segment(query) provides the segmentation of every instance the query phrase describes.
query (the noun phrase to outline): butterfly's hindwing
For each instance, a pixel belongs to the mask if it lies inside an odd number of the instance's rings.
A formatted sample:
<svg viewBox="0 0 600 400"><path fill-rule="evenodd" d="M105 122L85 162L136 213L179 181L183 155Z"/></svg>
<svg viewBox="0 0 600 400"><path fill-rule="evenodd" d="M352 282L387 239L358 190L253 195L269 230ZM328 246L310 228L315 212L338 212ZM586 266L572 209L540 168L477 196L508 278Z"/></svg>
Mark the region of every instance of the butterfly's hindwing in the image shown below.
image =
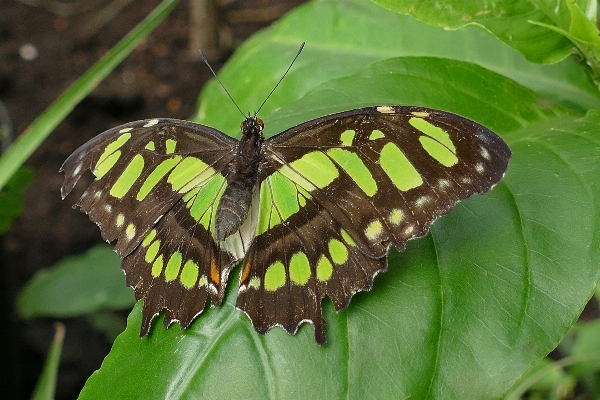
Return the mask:
<svg viewBox="0 0 600 400"><path fill-rule="evenodd" d="M263 332L275 325L281 325L292 334L302 321L311 321L315 327L315 337L321 344L324 339L320 302L323 297L329 296L338 310L346 306L357 291L370 290L374 275L386 268L386 255L390 244L402 251L408 239L423 236L436 218L449 212L459 200L490 190L502 177L507 167L510 154L508 146L494 133L482 126L457 115L419 107L385 107L359 109L324 117L300 125L270 139L263 146L265 157L260 173L262 199L257 235L244 262L237 305L249 315L258 331Z"/></svg>
<svg viewBox="0 0 600 400"><path fill-rule="evenodd" d="M237 306L249 315L257 331L263 333L275 325L281 325L289 332L295 333L300 322L311 321L315 327L315 336L318 343L325 343L321 305L321 300L327 293L338 310L344 308L355 291L371 289L373 275L384 267L384 256L374 257L375 249L369 249L369 255L365 254L357 245L348 232L343 229L339 220L324 207L322 201L318 201L308 194L305 189L298 186L292 191L286 178L274 180L266 178L261 189L261 208L256 237L244 261L240 282Z"/></svg>
<svg viewBox="0 0 600 400"><path fill-rule="evenodd" d="M136 299L145 298L141 330L142 336L148 333L152 319L163 309L167 309L163 324L167 326L178 320L183 328L187 327L197 315L203 311L210 293L212 306L220 304L223 298L229 272L237 259L231 254L219 248L209 230L190 214L189 205L182 199L159 221L142 242L123 262L123 268L126 273L128 285L135 289ZM214 217L215 204L211 204L204 213L210 226L210 219Z"/></svg>

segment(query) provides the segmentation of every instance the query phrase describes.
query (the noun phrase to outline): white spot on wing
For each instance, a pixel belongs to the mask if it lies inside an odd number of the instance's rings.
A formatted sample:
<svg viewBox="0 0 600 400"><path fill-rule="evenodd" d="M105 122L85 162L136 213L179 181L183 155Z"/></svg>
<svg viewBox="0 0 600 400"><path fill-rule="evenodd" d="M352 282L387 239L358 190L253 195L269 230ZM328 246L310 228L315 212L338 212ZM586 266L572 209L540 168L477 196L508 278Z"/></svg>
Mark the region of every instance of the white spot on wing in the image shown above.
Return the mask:
<svg viewBox="0 0 600 400"><path fill-rule="evenodd" d="M149 121L142 127L150 127L155 125L158 124L159 120L160 119L153 119Z"/></svg>
<svg viewBox="0 0 600 400"><path fill-rule="evenodd" d="M437 183L438 188L445 190L451 186L451 182L449 180L445 179L439 179Z"/></svg>
<svg viewBox="0 0 600 400"><path fill-rule="evenodd" d="M124 224L125 220L125 217L123 213L119 213L116 218L115 225L116 223L117 228L121 228Z"/></svg>
<svg viewBox="0 0 600 400"><path fill-rule="evenodd" d="M395 113L395 111L393 107L389 106L380 106L376 108L378 112L388 114Z"/></svg>
<svg viewBox="0 0 600 400"><path fill-rule="evenodd" d="M485 170L485 168L483 164L481 163L477 163L475 166L475 170L480 174L482 174Z"/></svg>
<svg viewBox="0 0 600 400"><path fill-rule="evenodd" d="M136 230L135 225L134 225L130 223L127 227L125 232L127 240L132 240L135 236Z"/></svg>
<svg viewBox="0 0 600 400"><path fill-rule="evenodd" d="M241 292L245 291L249 289L253 289L256 290L260 288L260 279L257 277L252 277L247 285L241 285L238 290Z"/></svg>
<svg viewBox="0 0 600 400"><path fill-rule="evenodd" d="M214 285L215 284L208 284L207 287L209 291L212 295L216 295L219 293Z"/></svg>
<svg viewBox="0 0 600 400"><path fill-rule="evenodd" d="M483 132L479 132L476 134L479 140L485 143L489 142L489 137L482 133Z"/></svg>
<svg viewBox="0 0 600 400"><path fill-rule="evenodd" d="M490 160L490 155L487 149L483 147L480 147L480 153L484 159L489 160Z"/></svg>
<svg viewBox="0 0 600 400"><path fill-rule="evenodd" d="M119 133L126 133L131 131L134 129L131 127L127 127L129 128L124 128L120 130L119 129Z"/></svg>
<svg viewBox="0 0 600 400"><path fill-rule="evenodd" d="M403 216L403 211L400 209L395 209L390 212L388 220L389 220L391 224L398 226L402 222Z"/></svg>
<svg viewBox="0 0 600 400"><path fill-rule="evenodd" d="M421 196L414 202L415 206L419 208L423 207L426 203L430 201L430 200L429 196Z"/></svg>
<svg viewBox="0 0 600 400"><path fill-rule="evenodd" d="M367 227L364 232L365 235L369 240L374 241L380 237L382 235L383 231L383 225L381 221L376 219L369 223Z"/></svg>

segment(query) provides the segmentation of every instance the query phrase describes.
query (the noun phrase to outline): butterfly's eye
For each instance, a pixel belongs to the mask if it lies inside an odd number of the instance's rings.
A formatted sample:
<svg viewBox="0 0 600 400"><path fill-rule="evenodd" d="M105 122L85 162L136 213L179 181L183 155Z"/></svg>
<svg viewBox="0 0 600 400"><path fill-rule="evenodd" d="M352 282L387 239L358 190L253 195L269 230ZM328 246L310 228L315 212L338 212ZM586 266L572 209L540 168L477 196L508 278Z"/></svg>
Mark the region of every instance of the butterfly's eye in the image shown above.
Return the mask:
<svg viewBox="0 0 600 400"><path fill-rule="evenodd" d="M262 129L264 128L264 124L262 120L260 118L256 118L256 121L257 123L260 127Z"/></svg>

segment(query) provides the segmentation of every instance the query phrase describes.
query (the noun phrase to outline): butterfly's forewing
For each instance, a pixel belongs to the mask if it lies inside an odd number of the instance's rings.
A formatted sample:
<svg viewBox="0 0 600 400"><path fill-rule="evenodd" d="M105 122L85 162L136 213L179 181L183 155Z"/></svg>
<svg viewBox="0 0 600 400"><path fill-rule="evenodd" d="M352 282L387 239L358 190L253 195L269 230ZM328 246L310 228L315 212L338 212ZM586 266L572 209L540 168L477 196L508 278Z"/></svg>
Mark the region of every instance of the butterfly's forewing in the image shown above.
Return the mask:
<svg viewBox="0 0 600 400"><path fill-rule="evenodd" d="M320 118L297 126L264 142L264 163L260 166L261 202L256 238L248 251L242 271L237 306L248 314L257 330L262 333L279 324L292 334L301 322L310 321L315 327L315 338L320 344L325 341L320 300L326 296L331 298L337 310L344 308L356 292L370 289L375 275L387 268L386 253L391 244L402 251L407 240L424 235L436 218L449 212L458 201L474 194L487 192L502 178L507 168L511 153L505 142L489 129L455 114L419 107L397 107L384 106L353 110Z"/></svg>
<svg viewBox="0 0 600 400"><path fill-rule="evenodd" d="M141 334L148 333L152 318L166 308L165 325L178 320L184 328L204 309L208 292L214 306L222 300L228 273L241 254L223 250L213 241L214 214L221 194L226 184L227 169L235 155L237 141L211 128L185 121L152 119L134 122L106 131L78 149L64 162L65 180L62 190L63 197L69 194L84 172L89 169L96 177L77 204L101 229L103 238L108 241L117 240L115 249L122 258L128 284L135 290L136 299L145 298Z"/></svg>

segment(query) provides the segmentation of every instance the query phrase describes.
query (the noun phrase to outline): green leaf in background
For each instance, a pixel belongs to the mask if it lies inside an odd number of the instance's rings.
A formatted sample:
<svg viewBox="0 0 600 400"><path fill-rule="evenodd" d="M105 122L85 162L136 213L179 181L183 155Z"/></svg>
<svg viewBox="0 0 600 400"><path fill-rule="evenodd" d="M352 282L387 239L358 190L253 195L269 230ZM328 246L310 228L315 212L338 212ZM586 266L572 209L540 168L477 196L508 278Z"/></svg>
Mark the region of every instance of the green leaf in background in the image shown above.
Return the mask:
<svg viewBox="0 0 600 400"><path fill-rule="evenodd" d="M567 6L571 14L571 19L569 29L569 33L572 37L574 39L594 46L596 58L599 58L600 38L599 36L600 32L595 24L597 9L593 9L587 10L593 12L589 13L590 17L588 17L574 0L567 0ZM590 6L594 5L597 8L597 3L593 2L590 2Z"/></svg>
<svg viewBox="0 0 600 400"><path fill-rule="evenodd" d="M570 355L574 362L572 367L569 371L570 375L584 384L589 392L597 398L600 396L600 339L600 320L596 319L588 322L579 322L573 327L572 332L575 336L572 350Z"/></svg>
<svg viewBox="0 0 600 400"><path fill-rule="evenodd" d="M496 39L486 31L472 27L455 31L449 31L420 22L408 16L396 14L366 0L327 0L307 3L297 8L270 28L255 35L244 44L244 52L235 52L226 68L219 72L219 76L243 111L254 111L262 102L284 72L302 42L307 42L304 50L280 86L263 107L261 115L268 115L271 111L303 96L314 87L333 78L350 75L371 63L392 57L407 56L432 56L472 62L511 78L523 85L555 101L582 112L590 108L600 108L600 92L571 58L554 65L538 65L527 62L522 55ZM193 119L221 130L235 137L239 137L240 114L214 79L204 87L201 98L212 101L200 101L198 113ZM490 91L489 97L498 98L497 94Z"/></svg>
<svg viewBox="0 0 600 400"><path fill-rule="evenodd" d="M579 387L577 391L581 393L582 388L589 398L599 398L600 394L600 338L600 320L596 319L589 321L579 321L570 329L569 333L561 342L557 349L563 357L557 360L546 358L541 360L516 383L504 400L519 400L527 392L527 398L559 399L572 398L576 383Z"/></svg>
<svg viewBox="0 0 600 400"><path fill-rule="evenodd" d="M32 400L53 400L55 397L56 384L62 351L63 344L65 333L65 326L59 323L55 323L55 336L49 349L45 364L32 395Z"/></svg>
<svg viewBox="0 0 600 400"><path fill-rule="evenodd" d="M82 315L106 309L125 309L134 304L133 292L125 283L125 277L120 268L120 259L110 246L103 245L92 248L84 254L65 259L49 269L39 270L22 290L17 299L17 307L20 314L25 318L42 317L70 317Z"/></svg>
<svg viewBox="0 0 600 400"><path fill-rule="evenodd" d="M113 343L117 336L125 330L126 326L125 318L121 315L110 310L104 310L92 313L85 316L89 324L98 332L102 333L108 343ZM127 308L131 308L129 303Z"/></svg>
<svg viewBox="0 0 600 400"><path fill-rule="evenodd" d="M564 36L573 42L582 54L584 59L581 65L585 68L589 69L589 74L600 88L600 32L596 25L597 1L590 1L588 10L586 15L574 0L566 0L567 7L571 15L568 31L566 26L558 26L546 24L539 22L531 22L537 25L550 29Z"/></svg>
<svg viewBox="0 0 600 400"><path fill-rule="evenodd" d="M519 400L524 398L533 399L538 399L557 400L571 398L576 384L577 383L574 378L563 370L563 359L557 362L544 358L536 364L521 378L504 398L504 400Z"/></svg>
<svg viewBox="0 0 600 400"><path fill-rule="evenodd" d="M318 86L285 110L277 110L265 118L265 136L270 136L302 121L338 111L376 104L402 104L421 105L453 112L463 115L487 126L497 132L506 132L515 130L542 118L577 114L572 111L553 104L511 80L470 63L430 57L404 57L385 60L366 67L357 73L329 81Z"/></svg>
<svg viewBox="0 0 600 400"><path fill-rule="evenodd" d="M445 108L487 124L505 137L515 153L505 180L487 196L477 196L460 204L456 210L436 223L428 237L410 242L403 253L390 252L389 271L376 277L373 291L356 295L347 310L336 315L330 301L323 301L328 343L321 347L314 344L312 327L304 325L295 337L276 327L265 336L256 334L245 315L235 309L236 273L231 275L225 304L200 316L188 330L163 329L158 321L148 338L138 338L141 308L139 303L131 313L126 331L117 338L101 369L91 376L81 394L82 399L102 397L156 398L333 398L339 397L362 398L496 398L559 342L592 294L599 273L598 210L598 152L600 148L600 115L580 116L552 104L514 82L475 65L444 59L414 57L385 60L349 73L347 68L336 79L320 77L320 68L314 65L312 81L323 84L282 84L280 99L293 99L300 91L307 94L296 102L272 103L281 108L264 118L269 133L339 107L355 108L372 101L376 104L416 104ZM250 60L258 60L242 48L227 69L255 68ZM228 86L233 93L250 82L245 74ZM268 68L252 80L271 79L274 72ZM333 62L324 55L320 61L326 71ZM272 55L281 49L275 44Z"/></svg>
<svg viewBox="0 0 600 400"><path fill-rule="evenodd" d="M403 14L409 14L420 20L429 24L451 29L456 29L469 25L475 25L483 27L492 33L502 41L519 51L530 61L540 63L551 63L560 61L574 52L573 44L565 37L557 32L546 29L542 25L555 25L568 27L570 19L570 13L565 1L535 0L520 1L502 0L495 0L483 2L475 0L447 0L435 2L435 6L428 2L417 2L410 0L372 0L388 9ZM594 6L595 0L578 0L581 8L587 10Z"/></svg>
<svg viewBox="0 0 600 400"><path fill-rule="evenodd" d="M33 178L33 171L28 168L21 168L15 173L4 188L0 190L0 235L7 231L14 219L21 214L24 200L24 193Z"/></svg>

